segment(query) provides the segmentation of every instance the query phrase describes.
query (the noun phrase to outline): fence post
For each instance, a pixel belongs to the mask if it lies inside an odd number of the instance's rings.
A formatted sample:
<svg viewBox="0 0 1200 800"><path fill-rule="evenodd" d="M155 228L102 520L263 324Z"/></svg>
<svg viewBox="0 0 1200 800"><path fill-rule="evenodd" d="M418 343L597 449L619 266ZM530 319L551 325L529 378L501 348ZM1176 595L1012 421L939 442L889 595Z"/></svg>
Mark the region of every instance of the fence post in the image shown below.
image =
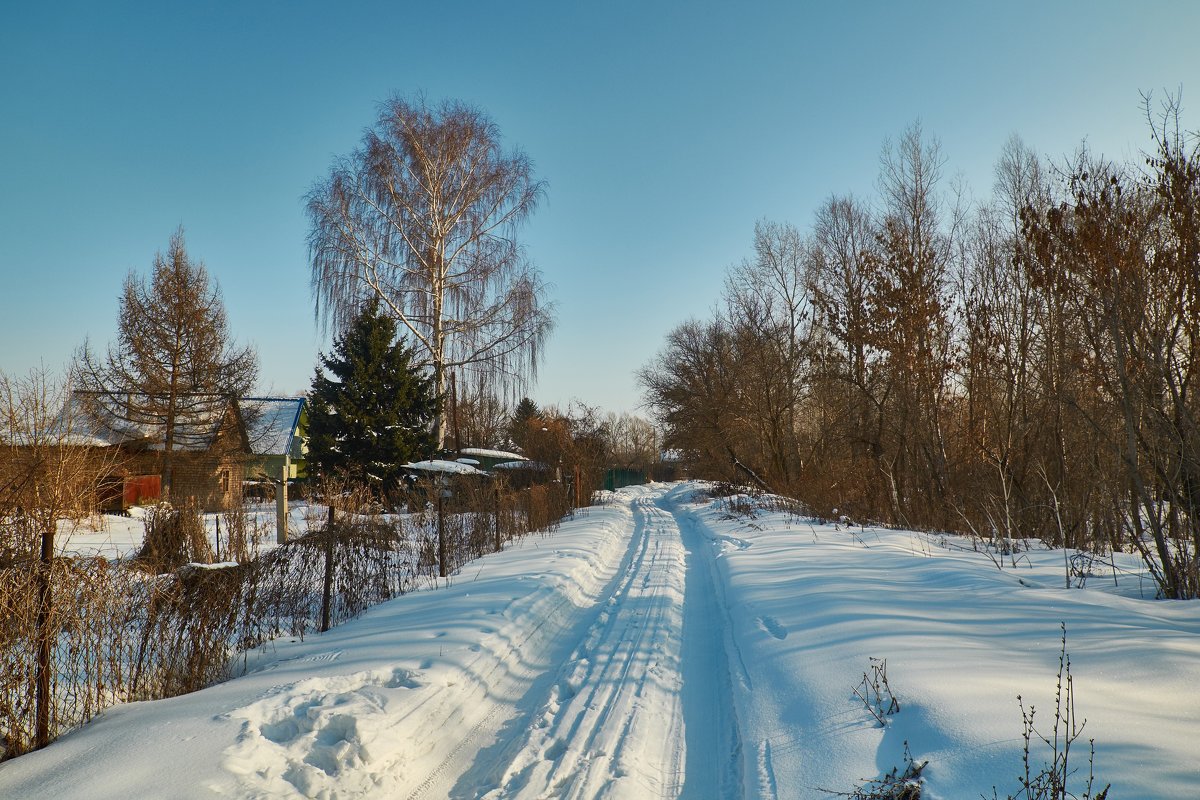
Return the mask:
<svg viewBox="0 0 1200 800"><path fill-rule="evenodd" d="M276 493L276 512L277 544L285 544L288 538L288 480L290 476L290 458L285 454L279 478L279 484Z"/></svg>
<svg viewBox="0 0 1200 800"><path fill-rule="evenodd" d="M447 551L445 537L444 512L444 501L442 488L439 484L436 488L438 493L437 510L437 520L439 563L439 577L447 577L448 572L447 567Z"/></svg>
<svg viewBox="0 0 1200 800"><path fill-rule="evenodd" d="M497 485L494 490L494 527L495 551L498 552L502 549L501 526L500 516L501 512L501 494L500 489Z"/></svg>
<svg viewBox="0 0 1200 800"><path fill-rule="evenodd" d="M52 517L42 530L39 578L39 603L37 617L37 626L38 645L35 695L36 715L35 748L46 747L50 741L51 634L51 586L55 521Z"/></svg>
<svg viewBox="0 0 1200 800"><path fill-rule="evenodd" d="M321 623L320 632L326 632L330 626L330 613L333 573L333 543L335 520L335 510L331 499L328 515L325 534L325 555Z"/></svg>

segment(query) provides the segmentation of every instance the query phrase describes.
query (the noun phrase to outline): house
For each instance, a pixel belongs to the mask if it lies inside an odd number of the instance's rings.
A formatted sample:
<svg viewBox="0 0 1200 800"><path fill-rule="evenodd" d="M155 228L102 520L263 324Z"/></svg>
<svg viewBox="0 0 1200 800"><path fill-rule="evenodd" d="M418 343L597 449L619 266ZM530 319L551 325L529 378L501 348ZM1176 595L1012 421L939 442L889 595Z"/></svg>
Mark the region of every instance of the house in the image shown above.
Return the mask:
<svg viewBox="0 0 1200 800"><path fill-rule="evenodd" d="M306 478L307 436L307 406L305 398L249 397L240 399L239 406L245 423L251 458L246 462L245 479L250 482L266 479L278 482L285 473L289 482Z"/></svg>
<svg viewBox="0 0 1200 800"><path fill-rule="evenodd" d="M251 448L237 399L213 394L182 396L177 407L169 460L160 399L152 396L127 393L75 391L58 418L66 434L60 446L104 449L112 466L102 484L96 503L101 510L117 511L162 498L169 482L169 495L176 500L192 498L203 511L220 511L242 500L242 479Z"/></svg>
<svg viewBox="0 0 1200 800"><path fill-rule="evenodd" d="M268 482L272 485L276 503L277 540L280 544L288 540L288 483L306 477L307 435L307 417L305 398L251 397L242 399L239 404L246 427L250 456L246 463L245 478L252 486Z"/></svg>

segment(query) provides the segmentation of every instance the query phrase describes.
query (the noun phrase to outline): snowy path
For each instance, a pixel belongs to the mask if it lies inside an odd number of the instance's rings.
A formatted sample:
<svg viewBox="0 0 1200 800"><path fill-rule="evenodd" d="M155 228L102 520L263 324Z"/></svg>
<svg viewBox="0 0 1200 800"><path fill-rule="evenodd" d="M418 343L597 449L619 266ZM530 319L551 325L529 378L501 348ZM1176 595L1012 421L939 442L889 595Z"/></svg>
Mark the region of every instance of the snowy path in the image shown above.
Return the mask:
<svg viewBox="0 0 1200 800"><path fill-rule="evenodd" d="M711 548L689 520L682 529L660 487L627 501L621 526L609 532L624 548L617 565L598 564L592 582L573 593L550 589L516 597L495 615L505 622L481 628L482 639L460 669L461 675L436 688L425 686L420 670L401 669L361 683L376 695L383 688L425 689L425 697L400 715L398 722L409 734L404 743L379 730L372 738L405 755L373 757L355 743L367 715L345 691L316 697L290 690L239 712L250 729L228 766L243 774L243 787L272 792L294 789L311 796L334 791L373 794L382 789L410 798L635 798L711 797L715 785L723 796L740 796L741 771L725 656L727 614L714 587ZM265 775L251 767L281 753L284 760Z"/></svg>
<svg viewBox="0 0 1200 800"><path fill-rule="evenodd" d="M673 518L643 498L635 503L635 522L630 538L635 554L621 573L618 585L557 673L556 680L531 727L511 759L499 788L488 796L499 798L677 797L683 776L683 710L680 704L680 648L684 601L684 553Z"/></svg>
<svg viewBox="0 0 1200 800"><path fill-rule="evenodd" d="M627 563L604 608L557 672L557 679L526 736L508 743L513 749L501 785L486 796L492 798L589 798L600 797L675 798L743 797L741 753L726 648L732 644L722 588L714 576L712 546L689 517L682 517L661 490L634 501L635 523L630 542L637 554ZM742 669L738 676L744 689L749 683Z"/></svg>
<svg viewBox="0 0 1200 800"><path fill-rule="evenodd" d="M627 488L545 536L532 536L467 566L437 591L419 591L371 609L360 618L302 642L279 641L253 655L245 675L197 693L164 701L121 705L42 751L0 765L0 798L374 798L528 800L579 798L780 800L830 797L898 765L907 740L916 759L927 760L925 797L947 800L1013 790L1022 750L1017 693L1044 709L1052 698L1060 621L1068 624L1080 712L1097 741L1097 769L1118 796L1160 800L1193 795L1200 776L1193 745L1200 728L1200 603L1164 603L1145 598L1135 559L1123 562L1123 577L1101 576L1086 591L1061 589L1062 553L1043 549L1022 553L1022 567L997 571L991 559L943 536L837 526L768 511L739 517L694 484ZM851 692L871 658L884 658L904 708L882 728Z"/></svg>

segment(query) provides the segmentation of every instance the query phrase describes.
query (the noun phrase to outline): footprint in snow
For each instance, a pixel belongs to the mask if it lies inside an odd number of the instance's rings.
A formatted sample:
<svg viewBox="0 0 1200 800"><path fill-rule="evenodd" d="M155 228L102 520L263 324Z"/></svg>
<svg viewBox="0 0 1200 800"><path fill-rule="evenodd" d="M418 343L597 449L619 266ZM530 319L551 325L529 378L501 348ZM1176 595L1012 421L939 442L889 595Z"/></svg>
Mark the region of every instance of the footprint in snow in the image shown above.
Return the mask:
<svg viewBox="0 0 1200 800"><path fill-rule="evenodd" d="M785 639L788 634L788 629L774 617L768 615L760 617L756 620L760 628L773 637L779 640Z"/></svg>

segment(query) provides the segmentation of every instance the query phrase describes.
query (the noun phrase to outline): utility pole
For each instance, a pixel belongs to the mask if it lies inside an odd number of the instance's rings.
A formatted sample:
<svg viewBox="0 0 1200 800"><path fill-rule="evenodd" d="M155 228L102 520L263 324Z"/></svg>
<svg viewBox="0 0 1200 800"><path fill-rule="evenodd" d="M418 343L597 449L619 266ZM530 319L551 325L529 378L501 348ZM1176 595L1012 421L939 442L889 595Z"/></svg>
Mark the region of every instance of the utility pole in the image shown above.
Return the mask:
<svg viewBox="0 0 1200 800"><path fill-rule="evenodd" d="M288 539L288 483L290 476L290 456L284 453L278 487L276 493L277 539L277 544L285 544Z"/></svg>

